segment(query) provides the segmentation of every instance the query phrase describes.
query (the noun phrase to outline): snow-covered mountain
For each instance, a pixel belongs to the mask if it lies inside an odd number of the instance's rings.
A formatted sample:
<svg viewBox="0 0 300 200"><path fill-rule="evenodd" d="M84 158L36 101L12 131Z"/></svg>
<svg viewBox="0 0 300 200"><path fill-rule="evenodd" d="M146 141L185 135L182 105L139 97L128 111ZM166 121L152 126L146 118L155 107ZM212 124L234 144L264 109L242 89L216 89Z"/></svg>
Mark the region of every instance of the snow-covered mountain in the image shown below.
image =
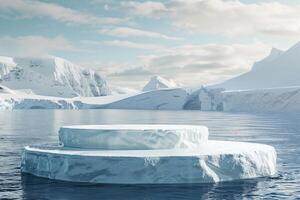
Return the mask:
<svg viewBox="0 0 300 200"><path fill-rule="evenodd" d="M69 97L80 96L99 96L108 95L110 92L106 82L100 74L90 69L84 69L64 59L56 57L26 58L22 58L0 57L0 84L13 90L30 91L35 94L49 96Z"/></svg>
<svg viewBox="0 0 300 200"><path fill-rule="evenodd" d="M277 49L272 49L270 55L264 59L254 64L251 71L217 85L212 86L215 87L221 87L230 90L258 89L267 88L287 87L296 86L300 86L300 42L286 51L282 51Z"/></svg>
<svg viewBox="0 0 300 200"><path fill-rule="evenodd" d="M168 80L160 76L153 76L148 83L144 86L143 91L148 91L161 89L170 88L175 88L179 86L172 80Z"/></svg>

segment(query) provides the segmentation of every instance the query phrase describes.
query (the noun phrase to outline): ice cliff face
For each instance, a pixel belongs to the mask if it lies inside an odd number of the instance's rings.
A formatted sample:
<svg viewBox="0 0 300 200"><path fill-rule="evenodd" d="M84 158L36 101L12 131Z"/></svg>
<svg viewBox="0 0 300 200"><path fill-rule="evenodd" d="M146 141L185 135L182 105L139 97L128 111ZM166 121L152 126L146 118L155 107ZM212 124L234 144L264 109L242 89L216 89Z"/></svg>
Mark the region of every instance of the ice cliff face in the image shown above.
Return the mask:
<svg viewBox="0 0 300 200"><path fill-rule="evenodd" d="M300 87L291 87L289 88L263 89L257 90L233 91L226 91L222 93L223 99L224 111L237 112L289 112L289 113L293 112L295 113L300 112Z"/></svg>
<svg viewBox="0 0 300 200"><path fill-rule="evenodd" d="M190 95L184 106L184 109L192 110L213 111L243 112L267 113L276 112L292 112L296 113L300 111L300 86L296 87L288 87L268 89L244 90L237 90L227 91L220 89L212 89L202 88Z"/></svg>
<svg viewBox="0 0 300 200"><path fill-rule="evenodd" d="M224 88L228 90L237 90L260 89L268 88L283 87L300 86L300 80L299 76L300 72L300 42L286 51L282 51L277 49L272 49L270 55L264 59L254 64L251 71L217 85L212 87Z"/></svg>
<svg viewBox="0 0 300 200"><path fill-rule="evenodd" d="M176 83L172 80L168 80L159 76L156 76L152 77L148 83L144 86L143 91L148 91L162 89L170 88L174 88L178 87Z"/></svg>
<svg viewBox="0 0 300 200"><path fill-rule="evenodd" d="M56 57L30 58L18 58L0 57L0 79L1 85L7 86L9 88L15 90L30 90L35 94L49 96L69 97L80 96L99 96L108 95L110 92L106 82L100 74L92 70L81 68L64 59Z"/></svg>

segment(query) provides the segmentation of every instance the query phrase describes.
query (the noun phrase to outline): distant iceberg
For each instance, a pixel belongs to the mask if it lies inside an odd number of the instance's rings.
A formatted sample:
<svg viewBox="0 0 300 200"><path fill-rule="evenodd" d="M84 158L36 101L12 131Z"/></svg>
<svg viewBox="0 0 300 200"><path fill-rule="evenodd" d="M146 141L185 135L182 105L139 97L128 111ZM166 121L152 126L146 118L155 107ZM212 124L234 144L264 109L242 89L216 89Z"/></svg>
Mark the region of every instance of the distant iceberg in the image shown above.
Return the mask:
<svg viewBox="0 0 300 200"><path fill-rule="evenodd" d="M199 126L177 125L96 125L92 126L81 126L65 127L60 130L60 145L26 146L23 152L21 166L21 172L51 179L78 182L121 184L166 184L189 183L208 183L269 176L276 174L276 150L271 146L261 144L238 142L208 140L208 131L206 127Z"/></svg>

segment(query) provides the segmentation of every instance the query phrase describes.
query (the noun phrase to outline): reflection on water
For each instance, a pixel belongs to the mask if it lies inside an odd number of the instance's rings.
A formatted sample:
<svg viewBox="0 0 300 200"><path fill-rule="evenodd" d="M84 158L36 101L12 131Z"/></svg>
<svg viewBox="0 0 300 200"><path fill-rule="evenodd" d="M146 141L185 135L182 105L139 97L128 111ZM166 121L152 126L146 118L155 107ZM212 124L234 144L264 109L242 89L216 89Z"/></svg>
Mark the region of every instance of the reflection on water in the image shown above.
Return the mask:
<svg viewBox="0 0 300 200"><path fill-rule="evenodd" d="M23 198L28 199L68 199L79 200L87 198L87 193L89 199L94 199L98 198L104 200L115 199L113 200L130 199L151 199L155 200L160 199L205 199L209 198L216 199L232 199L246 197L249 192L256 190L257 182L264 179L258 179L241 181L237 181L215 184L196 184L190 185L186 184L172 185L110 185L94 184L96 185L89 184L73 183L54 181L49 180L32 176L33 175L22 175L22 185L24 192Z"/></svg>
<svg viewBox="0 0 300 200"><path fill-rule="evenodd" d="M236 199L255 199L259 198L270 199L295 199L300 196L300 150L299 146L300 140L300 115L261 115L187 111L136 111L114 110L82 110L78 111L64 110L18 110L14 111L0 111L0 199L117 199ZM20 158L23 146L31 144L57 142L58 130L61 125L82 124L115 124L117 123L156 123L179 124L194 124L205 125L210 128L210 138L215 139L244 141L270 144L276 148L278 155L278 176L274 178L265 178L214 184L180 185L96 185L62 182L39 178L29 175L20 175Z"/></svg>

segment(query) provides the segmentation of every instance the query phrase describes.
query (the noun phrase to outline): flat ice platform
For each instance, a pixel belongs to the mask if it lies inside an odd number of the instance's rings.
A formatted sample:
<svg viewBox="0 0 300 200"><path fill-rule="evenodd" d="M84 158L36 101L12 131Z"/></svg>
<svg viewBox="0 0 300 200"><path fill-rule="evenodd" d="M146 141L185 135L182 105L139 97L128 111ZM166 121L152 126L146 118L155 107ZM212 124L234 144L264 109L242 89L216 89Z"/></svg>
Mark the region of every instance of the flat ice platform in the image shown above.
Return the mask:
<svg viewBox="0 0 300 200"><path fill-rule="evenodd" d="M210 140L199 147L192 149L147 150L88 150L55 146L26 146L22 155L21 172L28 173L42 177L59 180L79 182L121 184L158 184L193 183L204 183L225 181L270 176L276 174L276 150L271 146L262 144L224 141L216 141Z"/></svg>
<svg viewBox="0 0 300 200"><path fill-rule="evenodd" d="M152 124L123 124L117 125L89 125L67 126L62 127L59 131L59 142L65 147L88 149L115 150L137 150L160 149L187 148L193 148L198 147L208 140L208 128L204 126L186 125L174 125Z"/></svg>

